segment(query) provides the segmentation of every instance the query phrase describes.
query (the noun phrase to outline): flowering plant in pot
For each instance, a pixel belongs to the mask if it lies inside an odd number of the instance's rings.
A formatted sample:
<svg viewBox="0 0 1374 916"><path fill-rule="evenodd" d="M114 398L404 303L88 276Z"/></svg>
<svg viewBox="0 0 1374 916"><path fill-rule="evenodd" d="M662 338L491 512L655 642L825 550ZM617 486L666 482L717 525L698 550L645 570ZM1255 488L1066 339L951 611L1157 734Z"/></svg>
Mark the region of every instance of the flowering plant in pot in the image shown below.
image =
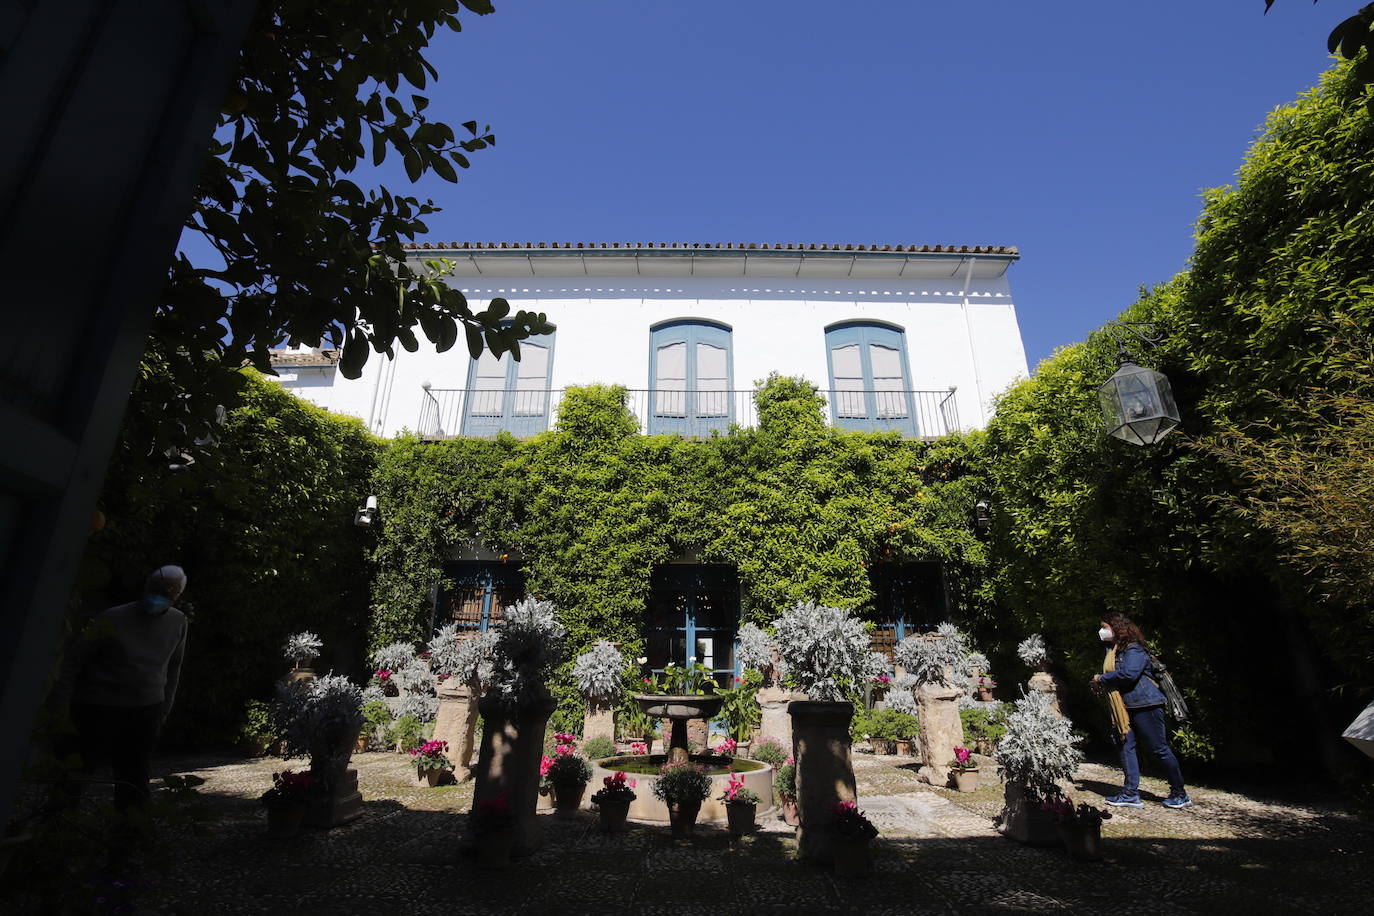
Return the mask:
<svg viewBox="0 0 1374 916"><path fill-rule="evenodd" d="M743 774L732 773L729 778L729 783L717 800L724 802L726 809L729 832L736 838L754 830L757 807L761 800L758 794L745 787Z"/></svg>
<svg viewBox="0 0 1374 916"><path fill-rule="evenodd" d="M668 806L673 837L686 837L692 835L701 804L710 794L710 781L703 767L690 763L666 764L660 769L659 776L652 788L654 796Z"/></svg>
<svg viewBox="0 0 1374 916"><path fill-rule="evenodd" d="M789 756L777 769L774 776L774 791L778 798L784 822L791 826L799 826L800 820L796 794L796 775L794 758Z"/></svg>
<svg viewBox="0 0 1374 916"><path fill-rule="evenodd" d="M971 752L967 748L961 747L954 747L954 759L948 763L952 779L958 791L967 793L976 791L978 784L978 778L979 770L977 762L973 760Z"/></svg>
<svg viewBox="0 0 1374 916"><path fill-rule="evenodd" d="M1042 802L1042 809L1053 816L1061 838L1071 858L1077 861L1098 861L1101 857L1101 825L1104 820L1112 818L1110 812L1082 802L1075 806L1070 799L1061 795Z"/></svg>
<svg viewBox="0 0 1374 916"><path fill-rule="evenodd" d="M753 759L775 767L782 765L789 756L778 739L773 737L765 737L756 744L753 749Z"/></svg>
<svg viewBox="0 0 1374 916"><path fill-rule="evenodd" d="M714 747L708 747L705 752L709 756L731 757L735 756L738 750L738 743L732 738L726 738Z"/></svg>
<svg viewBox="0 0 1374 916"><path fill-rule="evenodd" d="M978 677L976 688L981 702L994 702L993 690L997 687L996 681L989 677L983 676Z"/></svg>
<svg viewBox="0 0 1374 916"><path fill-rule="evenodd" d="M638 797L633 790L637 785L637 780L628 777L624 772L618 771L611 776L603 777L603 787L592 796L591 800L598 808L601 830L607 833L619 833L624 832L629 806Z"/></svg>
<svg viewBox="0 0 1374 916"><path fill-rule="evenodd" d="M976 748L979 753L989 757L993 754L995 744L1006 731L1005 723L1006 705L1000 703L987 707L975 705L960 709L960 717L966 738L975 742Z"/></svg>
<svg viewBox="0 0 1374 916"><path fill-rule="evenodd" d="M718 715L725 723L728 735L735 742L746 745L751 741L755 728L761 723L762 711L757 699L757 694L763 682L763 676L755 670L746 670L742 677L736 678L734 687L717 689L716 693L724 698Z"/></svg>
<svg viewBox="0 0 1374 916"><path fill-rule="evenodd" d="M418 785L431 787L437 785L448 771L452 769L452 763L447 756L448 744L444 741L429 740L410 751L412 763L416 770L416 780Z"/></svg>
<svg viewBox="0 0 1374 916"><path fill-rule="evenodd" d="M566 819L575 818L592 773L590 765L586 759L576 753L575 736L568 733L556 733L557 745L553 756L545 766L541 761L541 773L553 792L558 816Z"/></svg>
<svg viewBox="0 0 1374 916"><path fill-rule="evenodd" d="M316 790L331 792L335 780L342 775L354 750L363 722L361 706L362 691L343 676L329 675L312 680L278 685L277 697L272 709L273 719L282 736L282 757L309 757Z"/></svg>
<svg viewBox="0 0 1374 916"><path fill-rule="evenodd" d="M834 842L833 846L835 874L842 877L855 877L868 874L871 870L871 860L868 850L868 843L878 836L878 830L857 806L856 802L840 801L831 810L830 828Z"/></svg>
<svg viewBox="0 0 1374 916"><path fill-rule="evenodd" d="M476 803L472 816L473 832L476 839L479 865L484 868L501 868L509 865L514 839L515 818L511 810L507 794L503 792L493 797Z"/></svg>
<svg viewBox="0 0 1374 916"><path fill-rule="evenodd" d="M296 772L286 770L272 775L273 787L260 795L260 803L266 808L268 816L269 835L278 838L291 838L300 831L305 812L312 780L310 771Z"/></svg>

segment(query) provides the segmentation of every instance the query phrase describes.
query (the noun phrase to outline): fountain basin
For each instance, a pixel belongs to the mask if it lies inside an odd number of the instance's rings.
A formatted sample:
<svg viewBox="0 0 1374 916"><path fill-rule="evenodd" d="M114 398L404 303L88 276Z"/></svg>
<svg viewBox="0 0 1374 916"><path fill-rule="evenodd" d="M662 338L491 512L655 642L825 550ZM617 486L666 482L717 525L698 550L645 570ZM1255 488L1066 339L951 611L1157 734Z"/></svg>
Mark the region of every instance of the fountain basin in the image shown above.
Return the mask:
<svg viewBox="0 0 1374 916"><path fill-rule="evenodd" d="M719 713L724 699L719 696L707 694L685 696L641 695L634 698L644 713L652 718L684 719L712 719Z"/></svg>
<svg viewBox="0 0 1374 916"><path fill-rule="evenodd" d="M725 804L717 800L728 784L732 773L743 775L744 786L760 796L758 813L762 814L773 807L772 785L773 767L758 761L709 755L695 755L690 762L706 767L712 790L702 805L697 823L726 822ZM593 763L593 777L587 788L587 799L603 786L603 779L621 770L637 781L636 798L631 804L628 815L632 819L663 823L669 821L667 805L653 795L652 788L657 779L657 772L667 760L667 755L657 754L651 756L639 755L604 758Z"/></svg>

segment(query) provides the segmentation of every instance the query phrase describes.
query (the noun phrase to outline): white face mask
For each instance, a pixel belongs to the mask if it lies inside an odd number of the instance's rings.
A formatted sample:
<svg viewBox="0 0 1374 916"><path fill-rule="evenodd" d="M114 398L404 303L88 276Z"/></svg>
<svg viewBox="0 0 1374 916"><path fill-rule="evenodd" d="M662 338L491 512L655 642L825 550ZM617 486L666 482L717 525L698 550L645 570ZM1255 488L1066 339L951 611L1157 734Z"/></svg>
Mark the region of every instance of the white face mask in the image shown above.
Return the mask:
<svg viewBox="0 0 1374 916"><path fill-rule="evenodd" d="M1113 639L1114 635L1113 630L1107 627L1101 627L1098 632L1099 639L1104 642L1107 642Z"/></svg>

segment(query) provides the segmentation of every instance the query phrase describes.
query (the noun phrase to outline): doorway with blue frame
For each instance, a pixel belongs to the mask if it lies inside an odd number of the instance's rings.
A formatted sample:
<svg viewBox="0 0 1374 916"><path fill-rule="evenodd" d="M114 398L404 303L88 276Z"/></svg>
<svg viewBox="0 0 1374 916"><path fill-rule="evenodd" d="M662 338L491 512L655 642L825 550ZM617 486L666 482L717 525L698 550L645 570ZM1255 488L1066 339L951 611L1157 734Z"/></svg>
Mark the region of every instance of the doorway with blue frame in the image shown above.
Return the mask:
<svg viewBox="0 0 1374 916"><path fill-rule="evenodd" d="M951 621L952 606L943 564L937 561L902 563L879 563L869 568L874 597L872 648L891 659L896 644L907 636L933 631L940 623Z"/></svg>
<svg viewBox="0 0 1374 916"><path fill-rule="evenodd" d="M449 563L444 570L452 585L437 592L434 608L432 633L450 623L457 623L463 632L483 632L502 621L506 609L524 597L525 579L520 563L468 561Z"/></svg>
<svg viewBox="0 0 1374 916"><path fill-rule="evenodd" d="M722 564L667 564L654 569L645 626L646 652L650 669L657 674L670 662L683 667L699 661L711 671L718 685L729 686L735 677L735 643L739 618L740 596L737 572L733 566Z"/></svg>

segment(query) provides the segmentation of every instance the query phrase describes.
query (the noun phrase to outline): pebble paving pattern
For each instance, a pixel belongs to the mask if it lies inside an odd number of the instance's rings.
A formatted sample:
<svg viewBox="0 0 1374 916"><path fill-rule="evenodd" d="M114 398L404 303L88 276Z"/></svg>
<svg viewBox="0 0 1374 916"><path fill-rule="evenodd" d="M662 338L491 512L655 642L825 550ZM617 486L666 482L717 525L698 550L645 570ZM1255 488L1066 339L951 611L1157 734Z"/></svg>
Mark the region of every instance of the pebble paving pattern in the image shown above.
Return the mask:
<svg viewBox="0 0 1374 916"><path fill-rule="evenodd" d="M541 815L545 843L535 854L500 872L483 871L461 853L472 784L420 789L411 784L408 758L378 751L354 756L366 813L352 824L287 840L269 840L257 797L283 763L275 759L182 758L163 761L162 772L197 773L207 780L200 793L217 818L210 830L176 837L138 912L174 914L514 914L627 913L660 914L992 914L1058 912L1167 916L1175 914L1374 913L1374 827L1339 808L1277 802L1207 787L1190 787L1196 806L1179 812L1162 808L1163 784L1145 779L1146 809L1117 812L1104 826L1104 862L1079 864L1059 850L1024 847L998 836L991 820L1001 809L1001 788L995 781L968 795L919 783L914 759L855 752L860 805L883 833L873 845L874 874L849 880L797 861L792 830L770 814L756 834L733 842L723 829L702 825L692 840L673 841L666 826L633 824L624 836L602 836L590 811L572 822ZM1117 771L1086 763L1076 775L1073 796L1096 803L1117 788Z"/></svg>

